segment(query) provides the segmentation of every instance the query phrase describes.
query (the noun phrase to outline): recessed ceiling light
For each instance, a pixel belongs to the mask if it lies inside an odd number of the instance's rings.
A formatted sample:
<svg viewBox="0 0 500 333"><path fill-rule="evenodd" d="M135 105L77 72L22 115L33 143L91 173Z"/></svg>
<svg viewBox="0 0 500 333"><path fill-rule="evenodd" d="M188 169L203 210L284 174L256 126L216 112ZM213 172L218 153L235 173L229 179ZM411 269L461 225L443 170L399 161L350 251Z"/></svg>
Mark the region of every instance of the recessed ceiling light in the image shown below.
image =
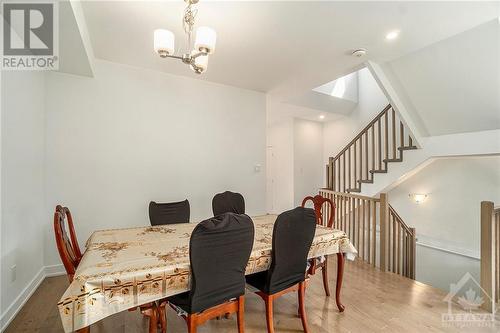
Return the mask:
<svg viewBox="0 0 500 333"><path fill-rule="evenodd" d="M323 119L326 117L323 115L319 115L319 119Z"/></svg>
<svg viewBox="0 0 500 333"><path fill-rule="evenodd" d="M386 35L386 39L388 40L392 40L396 39L399 35L399 30L395 30L390 32Z"/></svg>

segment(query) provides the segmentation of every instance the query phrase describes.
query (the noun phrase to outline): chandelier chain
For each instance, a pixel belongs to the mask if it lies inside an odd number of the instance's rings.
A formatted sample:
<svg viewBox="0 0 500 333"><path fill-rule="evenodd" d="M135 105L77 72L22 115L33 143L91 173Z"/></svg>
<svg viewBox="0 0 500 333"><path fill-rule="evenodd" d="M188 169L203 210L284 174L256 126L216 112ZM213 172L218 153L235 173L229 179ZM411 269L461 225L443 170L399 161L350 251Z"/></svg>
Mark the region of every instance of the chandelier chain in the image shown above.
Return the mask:
<svg viewBox="0 0 500 333"><path fill-rule="evenodd" d="M184 11L183 24L183 28L185 32L188 36L188 45L191 45L191 36L197 13L197 9L193 8L192 9L192 4L190 1Z"/></svg>

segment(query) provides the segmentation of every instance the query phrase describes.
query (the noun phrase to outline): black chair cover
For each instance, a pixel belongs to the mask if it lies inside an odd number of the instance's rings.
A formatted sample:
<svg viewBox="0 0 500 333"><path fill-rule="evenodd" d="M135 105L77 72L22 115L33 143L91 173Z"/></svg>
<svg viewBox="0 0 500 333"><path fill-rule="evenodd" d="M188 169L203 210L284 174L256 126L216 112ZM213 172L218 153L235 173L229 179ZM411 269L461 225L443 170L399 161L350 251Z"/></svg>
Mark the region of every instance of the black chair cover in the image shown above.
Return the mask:
<svg viewBox="0 0 500 333"><path fill-rule="evenodd" d="M226 192L216 194L212 201L213 214L215 216L229 212L240 214L245 214L245 204L244 197L239 193L228 191L224 191Z"/></svg>
<svg viewBox="0 0 500 333"><path fill-rule="evenodd" d="M294 209L284 212L279 215L274 225L272 243L272 260L270 268L267 272L258 273L247 277L247 283L259 289L267 294L274 294L305 280L305 274L307 263L307 257L314 237L316 226L316 218L314 210L309 208L298 207Z"/></svg>
<svg viewBox="0 0 500 333"><path fill-rule="evenodd" d="M152 226L159 225L171 224L180 223L188 223L190 216L190 207L188 199L180 202L164 203L158 203L151 201L149 205L149 215L150 221Z"/></svg>
<svg viewBox="0 0 500 333"><path fill-rule="evenodd" d="M174 296L167 300L189 313L197 313L209 308L223 303L233 298L237 298L245 293L245 272L254 242L254 224L249 216L241 214L227 213L203 221L196 226L191 236L190 243L190 258L192 278L190 292Z"/></svg>

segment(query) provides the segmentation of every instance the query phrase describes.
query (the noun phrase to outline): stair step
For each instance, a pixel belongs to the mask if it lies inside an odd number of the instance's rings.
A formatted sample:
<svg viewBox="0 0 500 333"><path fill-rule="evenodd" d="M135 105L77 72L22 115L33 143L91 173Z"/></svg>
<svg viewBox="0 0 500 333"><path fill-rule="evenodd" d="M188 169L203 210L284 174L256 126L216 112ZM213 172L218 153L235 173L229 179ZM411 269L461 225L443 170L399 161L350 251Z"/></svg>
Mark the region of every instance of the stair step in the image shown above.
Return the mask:
<svg viewBox="0 0 500 333"><path fill-rule="evenodd" d="M387 170L385 169L379 169L375 170L370 170L370 173L374 174L377 173L387 173Z"/></svg>
<svg viewBox="0 0 500 333"><path fill-rule="evenodd" d="M385 159L382 161L386 163L389 162L402 162L403 160L403 159L401 156L400 158L386 159Z"/></svg>
<svg viewBox="0 0 500 333"><path fill-rule="evenodd" d="M357 182L361 184L362 183L370 183L370 184L374 183L373 179L365 179L363 180L357 180Z"/></svg>
<svg viewBox="0 0 500 333"><path fill-rule="evenodd" d="M359 188L349 188L351 189L347 189L345 190L349 193L355 192L356 193L360 193L361 191L361 189Z"/></svg>
<svg viewBox="0 0 500 333"><path fill-rule="evenodd" d="M398 150L402 151L405 150L414 150L419 148L415 146L401 146L403 147L398 147Z"/></svg>

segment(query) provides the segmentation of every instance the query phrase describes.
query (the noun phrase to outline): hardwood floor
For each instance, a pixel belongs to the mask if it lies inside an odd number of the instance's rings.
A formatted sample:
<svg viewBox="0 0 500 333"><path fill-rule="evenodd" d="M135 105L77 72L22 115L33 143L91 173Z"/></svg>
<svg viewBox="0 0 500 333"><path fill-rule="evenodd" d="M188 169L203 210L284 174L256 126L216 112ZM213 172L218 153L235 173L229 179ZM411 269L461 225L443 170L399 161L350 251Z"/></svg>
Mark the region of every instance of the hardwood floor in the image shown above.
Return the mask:
<svg viewBox="0 0 500 333"><path fill-rule="evenodd" d="M306 312L310 331L322 333L333 332L489 332L498 332L500 326L498 322L496 328L469 328L443 327L440 314L447 312L447 303L443 302L444 292L423 284L391 273L383 273L362 262L346 261L342 294L342 301L346 308L344 313L339 314L334 297L325 297L321 274L312 277L306 292ZM66 276L46 279L8 327L4 333L35 332L52 333L63 332L56 304L68 284ZM147 332L147 321L137 312L126 311L105 319L91 327L91 333L114 332L120 333L131 332ZM301 322L297 315L297 296L294 292L276 300L274 306L274 326L276 332L302 332ZM264 303L258 296L248 292L246 296L245 311L245 331L249 333L258 332L266 332L265 310ZM198 332L237 332L236 315L228 319L212 320L199 327ZM170 309L167 312L168 332L186 332L186 323ZM330 256L330 284L335 285L336 267L335 256Z"/></svg>

